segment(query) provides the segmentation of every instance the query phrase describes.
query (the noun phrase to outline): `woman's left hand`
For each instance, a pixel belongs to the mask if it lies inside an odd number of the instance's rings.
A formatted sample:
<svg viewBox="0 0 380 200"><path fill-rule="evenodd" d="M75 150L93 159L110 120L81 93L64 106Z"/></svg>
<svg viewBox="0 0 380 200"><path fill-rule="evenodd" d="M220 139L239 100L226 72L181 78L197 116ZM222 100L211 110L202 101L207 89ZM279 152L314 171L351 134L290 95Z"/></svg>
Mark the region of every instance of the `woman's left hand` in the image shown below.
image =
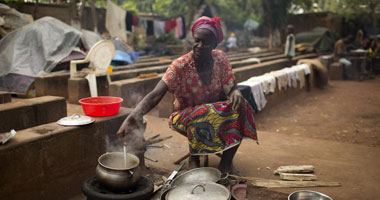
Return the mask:
<svg viewBox="0 0 380 200"><path fill-rule="evenodd" d="M232 103L232 108L236 111L240 111L241 107L242 109L244 105L244 98L241 93L238 89L234 89L230 94L229 99Z"/></svg>

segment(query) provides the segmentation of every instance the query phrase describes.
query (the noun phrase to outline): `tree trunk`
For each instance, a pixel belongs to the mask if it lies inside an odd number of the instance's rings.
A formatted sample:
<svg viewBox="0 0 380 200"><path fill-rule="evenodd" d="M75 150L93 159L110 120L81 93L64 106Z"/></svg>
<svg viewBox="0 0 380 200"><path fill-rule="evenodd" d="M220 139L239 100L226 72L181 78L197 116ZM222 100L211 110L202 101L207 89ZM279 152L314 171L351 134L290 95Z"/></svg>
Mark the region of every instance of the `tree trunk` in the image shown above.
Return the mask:
<svg viewBox="0 0 380 200"><path fill-rule="evenodd" d="M269 0L262 0L263 7L267 20L267 25L269 33L268 42L268 48L272 48L273 46L273 31L274 31L272 23L272 16L271 1Z"/></svg>
<svg viewBox="0 0 380 200"><path fill-rule="evenodd" d="M376 14L375 9L376 11L376 5L377 7L376 3L370 3L371 12L369 13L371 13L372 23L372 34L375 35L376 33L377 23Z"/></svg>
<svg viewBox="0 0 380 200"><path fill-rule="evenodd" d="M96 32L98 32L97 27L98 22L96 12L95 4L95 0L92 0L91 3L91 13L92 17L93 27L94 32L98 33Z"/></svg>
<svg viewBox="0 0 380 200"><path fill-rule="evenodd" d="M33 12L33 17L34 19L38 19L37 13L39 2L39 0L36 0L36 1Z"/></svg>
<svg viewBox="0 0 380 200"><path fill-rule="evenodd" d="M273 32L272 25L269 25L269 32L268 43L268 47L270 50L273 46Z"/></svg>
<svg viewBox="0 0 380 200"><path fill-rule="evenodd" d="M79 11L78 15L79 13L79 18L82 25L83 17L84 9L87 2L87 0L82 0L81 2L81 6L79 10Z"/></svg>

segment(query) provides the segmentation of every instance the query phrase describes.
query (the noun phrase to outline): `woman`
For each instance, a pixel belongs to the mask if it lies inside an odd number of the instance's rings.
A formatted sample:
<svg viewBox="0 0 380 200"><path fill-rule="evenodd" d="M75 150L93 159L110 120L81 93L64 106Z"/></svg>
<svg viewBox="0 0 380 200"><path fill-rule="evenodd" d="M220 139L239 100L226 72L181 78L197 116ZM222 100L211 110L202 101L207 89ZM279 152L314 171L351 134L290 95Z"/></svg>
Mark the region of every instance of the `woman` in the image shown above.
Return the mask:
<svg viewBox="0 0 380 200"><path fill-rule="evenodd" d="M173 61L167 70L164 76L152 91L144 97L123 123L118 132L118 136L122 137L126 134L130 133L133 128L142 124L143 115L147 113L155 106L159 103L167 91L175 95L175 99L174 104L175 112L171 114L169 122L170 127L180 133L188 137L189 147L191 155L189 161L190 168L199 167L199 155L212 154L223 152L219 167L222 172L226 172L239 175L239 173L233 166L233 158L238 148L243 137L248 137L256 140L256 128L253 119L253 113L252 109L237 89L232 69L224 52L215 49L218 43L223 40L223 33L221 27L219 18L200 17L193 25L191 30L194 38L193 50L187 54Z"/></svg>

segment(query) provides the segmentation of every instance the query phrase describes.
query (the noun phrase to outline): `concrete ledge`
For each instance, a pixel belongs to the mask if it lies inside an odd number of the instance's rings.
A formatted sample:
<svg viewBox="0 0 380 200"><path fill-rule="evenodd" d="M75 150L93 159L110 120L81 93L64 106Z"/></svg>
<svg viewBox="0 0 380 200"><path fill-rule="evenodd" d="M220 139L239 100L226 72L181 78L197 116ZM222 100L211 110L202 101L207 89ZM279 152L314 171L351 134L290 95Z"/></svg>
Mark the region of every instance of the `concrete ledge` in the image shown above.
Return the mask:
<svg viewBox="0 0 380 200"><path fill-rule="evenodd" d="M118 71L114 72L111 76L112 81L117 81L125 79L129 79L137 77L140 74L157 72L158 73L164 73L168 67L169 66L153 66L155 67L151 67L139 69L127 69L122 71ZM269 52L270 53L266 53L256 56L252 53L248 56L241 57L237 57L237 60L245 59L254 57L261 58L261 62L265 62L281 58L285 58L285 56L281 54L279 56L277 53ZM242 66L255 64L258 62L254 61L233 61L235 62L230 62L233 68L237 68Z"/></svg>
<svg viewBox="0 0 380 200"><path fill-rule="evenodd" d="M0 104L0 122L1 120L0 132L9 132L11 129L20 130L48 123L55 122L61 118L67 116L66 103L65 99L62 97L47 96L43 97L39 97L26 100L22 102L17 102L4 104Z"/></svg>
<svg viewBox="0 0 380 200"><path fill-rule="evenodd" d="M69 72L64 72L60 73L56 73L48 74L37 77L35 81L36 89L36 96L44 96L48 95L65 97L67 99L71 99L70 102L75 103L81 97L85 97L89 96L89 92L88 85L85 85L82 81L79 83L69 83L70 76ZM116 81L126 79L133 78L137 76L142 73L150 73L154 72L161 73L165 72L167 67L173 60L181 55L174 55L176 56L171 56L148 58L142 62L131 65L115 67L114 72L111 76L111 81ZM228 54L229 59L231 57L231 62L245 59L253 57L261 58L278 54L278 52L264 51L256 53L246 52L240 53ZM97 77L97 83L104 86L98 87L98 91L103 95L107 95L108 86L102 80L106 80L105 76L101 77ZM79 96L70 98L69 91L74 91L75 93L82 94ZM78 84L81 85L82 89L69 89L72 87L76 88ZM253 64L254 62L249 63L240 64L242 65ZM76 96L76 94L71 94L71 96ZM83 89L84 86L87 89ZM262 62L266 60L264 59Z"/></svg>
<svg viewBox="0 0 380 200"><path fill-rule="evenodd" d="M8 92L0 91L0 104L7 103L11 102L11 94Z"/></svg>
<svg viewBox="0 0 380 200"><path fill-rule="evenodd" d="M84 78L70 78L68 81L68 86L65 88L68 92L68 101L71 103L75 104L79 104L78 100L79 102L80 98L91 97L88 80ZM97 84L98 96L108 96L109 92L108 91L109 87L108 82L106 76L98 76L97 78L96 76Z"/></svg>
<svg viewBox="0 0 380 200"><path fill-rule="evenodd" d="M230 62L244 60L244 59L253 58L260 58L272 56L277 55L282 53L278 52L266 52L264 53L251 53L246 55L240 56L228 57L228 58Z"/></svg>
<svg viewBox="0 0 380 200"><path fill-rule="evenodd" d="M81 187L83 182L91 176L95 175L95 169L98 157L107 151L107 141L112 141L117 142L116 135L117 130L130 111L122 107L120 113L114 116L102 118L95 118L96 122L90 125L79 127L66 127L60 126L55 123L47 124L20 131L5 145L0 146L0 171L1 175L0 184L0 195L2 199L27 199L31 200L50 199L67 199L81 193Z"/></svg>
<svg viewBox="0 0 380 200"><path fill-rule="evenodd" d="M109 91L109 95L112 96L122 97L124 100L122 104L122 106L133 108L139 101L141 101L144 96L154 89L154 88L159 81L160 81L164 74L159 74L158 76L149 78L142 79L136 78L124 80L113 82L110 85Z"/></svg>
<svg viewBox="0 0 380 200"><path fill-rule="evenodd" d="M140 102L144 96L154 89L156 85L161 79L164 74L159 74L158 76L150 78L142 79L135 78L119 81L111 82L109 90L109 95L114 96L122 97L124 100L122 106L132 108L136 106L138 102ZM246 80L253 76L257 76L268 72L281 69L291 64L295 64L298 59L313 58L317 56L317 54L307 54L296 57L291 63L286 59L280 59L276 60L253 65L246 66L233 69L237 82L245 81ZM168 117L167 113L170 114L173 109L171 104L173 99L172 95L168 95L162 100L158 106L159 111L158 112L160 117ZM171 101L170 103L164 101Z"/></svg>
<svg viewBox="0 0 380 200"><path fill-rule="evenodd" d="M55 73L43 75L35 79L36 95L37 96L44 96L48 95L57 96L68 98L68 90L67 92L68 80L70 76L71 75L67 72L62 72L64 73Z"/></svg>
<svg viewBox="0 0 380 200"><path fill-rule="evenodd" d="M343 80L343 67L344 67L342 63L336 62L335 62L330 65L329 74L329 79L332 80Z"/></svg>

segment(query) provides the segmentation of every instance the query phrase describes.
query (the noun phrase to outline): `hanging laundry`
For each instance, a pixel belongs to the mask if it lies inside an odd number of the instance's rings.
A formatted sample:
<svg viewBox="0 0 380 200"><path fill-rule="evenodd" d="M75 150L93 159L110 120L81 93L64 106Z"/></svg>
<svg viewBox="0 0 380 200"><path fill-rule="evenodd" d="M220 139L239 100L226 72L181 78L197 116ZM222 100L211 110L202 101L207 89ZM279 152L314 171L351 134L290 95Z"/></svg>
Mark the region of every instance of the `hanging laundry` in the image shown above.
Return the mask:
<svg viewBox="0 0 380 200"><path fill-rule="evenodd" d="M143 28L147 29L147 20L146 19L138 18L138 26L141 27L145 27Z"/></svg>
<svg viewBox="0 0 380 200"><path fill-rule="evenodd" d="M252 91L250 87L245 85L237 85L237 89L241 92L242 96L244 97L254 110L256 114L258 112L258 108L256 104L255 100L253 96Z"/></svg>
<svg viewBox="0 0 380 200"><path fill-rule="evenodd" d="M181 17L182 21L182 32L183 34L181 38L179 39L184 39L186 36L186 26L185 19L182 15Z"/></svg>
<svg viewBox="0 0 380 200"><path fill-rule="evenodd" d="M245 85L250 87L251 88L254 99L257 106L257 109L260 111L264 108L267 102L266 98L265 97L261 83L262 82L256 81L245 81L237 84L240 85Z"/></svg>
<svg viewBox="0 0 380 200"><path fill-rule="evenodd" d="M298 78L300 79L298 79L300 83L300 89L302 89L305 85L306 84L305 75L311 74L310 73L310 68L308 64L300 64L302 65L298 65L291 67L297 70L298 72Z"/></svg>
<svg viewBox="0 0 380 200"><path fill-rule="evenodd" d="M297 67L304 69L305 71L305 75L309 75L310 73L310 66L307 64L301 64L296 66L299 66Z"/></svg>
<svg viewBox="0 0 380 200"><path fill-rule="evenodd" d="M169 33L171 30L175 29L176 25L176 20L168 20L170 21L166 21L165 24L165 33Z"/></svg>
<svg viewBox="0 0 380 200"><path fill-rule="evenodd" d="M291 87L296 88L297 86L297 71L293 68L287 68L289 67L285 68L279 71L283 71L287 73L288 77L288 86Z"/></svg>
<svg viewBox="0 0 380 200"><path fill-rule="evenodd" d="M156 38L158 38L162 35L165 34L165 21L155 21L153 22L154 30L154 34Z"/></svg>
<svg viewBox="0 0 380 200"><path fill-rule="evenodd" d="M131 12L127 11L125 16L127 17L125 17L126 29L128 31L132 31L133 19L133 14L132 16Z"/></svg>
<svg viewBox="0 0 380 200"><path fill-rule="evenodd" d="M250 81L257 81L261 82L261 83L263 90L264 94L274 93L276 85L276 78L272 75L268 73L265 74L260 76L253 77L247 80Z"/></svg>
<svg viewBox="0 0 380 200"><path fill-rule="evenodd" d="M279 91L281 91L283 89L287 89L288 83L288 74L284 71L279 70L277 71L273 71L268 74L270 74L276 77L276 79Z"/></svg>
<svg viewBox="0 0 380 200"><path fill-rule="evenodd" d="M136 27L138 27L138 17L134 15L132 17L132 25Z"/></svg>
<svg viewBox="0 0 380 200"><path fill-rule="evenodd" d="M112 37L117 37L124 41L127 41L126 29L125 25L126 13L123 9L119 7L114 3L110 0L108 0L107 3L106 19L106 23L105 24L106 28Z"/></svg>
<svg viewBox="0 0 380 200"><path fill-rule="evenodd" d="M182 25L183 27L182 18L180 17L176 19L175 33L175 37L177 38L181 38L183 34L183 29Z"/></svg>
<svg viewBox="0 0 380 200"><path fill-rule="evenodd" d="M149 20L147 20L147 29L146 27L147 31L147 35L149 36L154 35L154 30L153 21Z"/></svg>

